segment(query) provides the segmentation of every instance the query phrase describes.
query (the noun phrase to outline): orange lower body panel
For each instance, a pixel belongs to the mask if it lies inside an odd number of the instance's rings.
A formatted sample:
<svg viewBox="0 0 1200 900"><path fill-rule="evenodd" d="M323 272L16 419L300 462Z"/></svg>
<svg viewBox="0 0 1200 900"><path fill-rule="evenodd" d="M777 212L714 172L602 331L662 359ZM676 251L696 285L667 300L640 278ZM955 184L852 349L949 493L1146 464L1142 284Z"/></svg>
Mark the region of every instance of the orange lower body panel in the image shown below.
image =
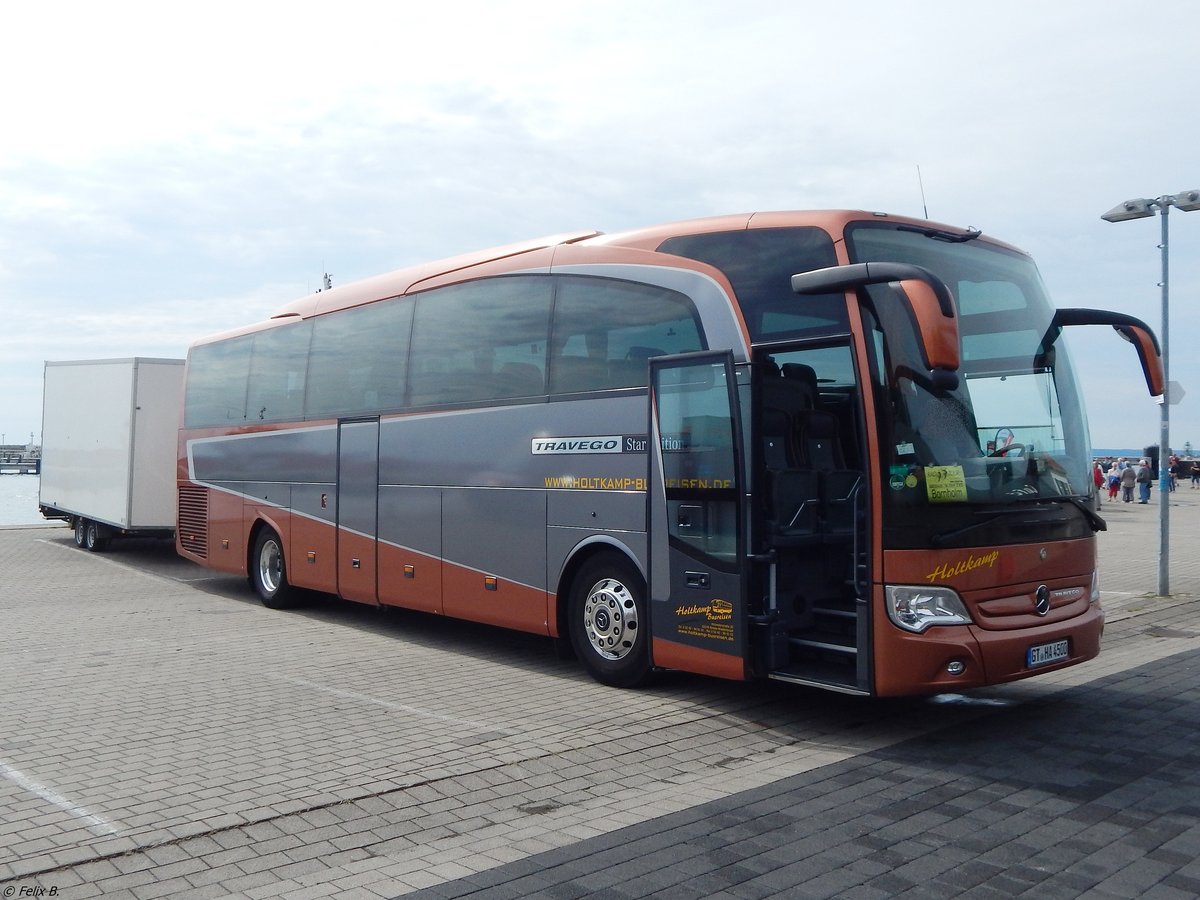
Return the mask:
<svg viewBox="0 0 1200 900"><path fill-rule="evenodd" d="M1098 656L1105 615L1097 603L1081 615L1061 622L1009 631L990 631L974 626L933 627L921 635L905 632L885 620L877 630L875 640L875 693L881 697L956 691L1013 681L1083 662ZM1068 658L1043 666L1031 667L1026 664L1030 648L1061 641L1068 641ZM960 675L952 675L947 669L952 662L961 662L964 667Z"/></svg>
<svg viewBox="0 0 1200 900"><path fill-rule="evenodd" d="M537 634L549 634L548 602L549 597L546 591L504 580L472 569L443 562L443 603L445 615Z"/></svg>
<svg viewBox="0 0 1200 900"><path fill-rule="evenodd" d="M381 604L406 608L436 614L443 614L442 595L442 561L436 557L424 555L412 549L382 543L378 545L379 563L379 600Z"/></svg>
<svg viewBox="0 0 1200 900"><path fill-rule="evenodd" d="M744 661L741 657L688 646L660 638L654 638L652 644L652 661L655 666L733 680L746 680L747 673Z"/></svg>

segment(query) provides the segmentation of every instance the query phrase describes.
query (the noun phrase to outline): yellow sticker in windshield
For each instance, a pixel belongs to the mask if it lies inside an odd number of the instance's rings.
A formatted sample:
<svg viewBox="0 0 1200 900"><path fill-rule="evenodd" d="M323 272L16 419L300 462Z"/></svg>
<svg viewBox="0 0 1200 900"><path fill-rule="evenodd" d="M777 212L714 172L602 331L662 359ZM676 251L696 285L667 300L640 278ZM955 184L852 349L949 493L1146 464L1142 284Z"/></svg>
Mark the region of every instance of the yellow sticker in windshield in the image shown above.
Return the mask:
<svg viewBox="0 0 1200 900"><path fill-rule="evenodd" d="M961 466L929 466L924 469L927 494L929 500L934 503L953 502L964 502L968 500L964 471Z"/></svg>

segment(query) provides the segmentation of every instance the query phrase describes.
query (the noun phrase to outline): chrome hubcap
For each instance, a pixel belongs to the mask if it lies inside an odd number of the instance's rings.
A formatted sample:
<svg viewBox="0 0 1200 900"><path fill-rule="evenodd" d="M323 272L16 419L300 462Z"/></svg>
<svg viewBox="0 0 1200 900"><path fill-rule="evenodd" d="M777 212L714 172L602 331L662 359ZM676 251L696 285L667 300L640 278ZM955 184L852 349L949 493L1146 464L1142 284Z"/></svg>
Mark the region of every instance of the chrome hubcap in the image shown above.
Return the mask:
<svg viewBox="0 0 1200 900"><path fill-rule="evenodd" d="M583 608L584 625L589 641L598 654L607 659L621 660L633 650L639 626L636 603L627 587L615 579L603 579L595 584L589 592Z"/></svg>
<svg viewBox="0 0 1200 900"><path fill-rule="evenodd" d="M261 584L267 592L272 594L277 591L281 583L282 557L277 541L269 540L262 547L259 560L259 573Z"/></svg>

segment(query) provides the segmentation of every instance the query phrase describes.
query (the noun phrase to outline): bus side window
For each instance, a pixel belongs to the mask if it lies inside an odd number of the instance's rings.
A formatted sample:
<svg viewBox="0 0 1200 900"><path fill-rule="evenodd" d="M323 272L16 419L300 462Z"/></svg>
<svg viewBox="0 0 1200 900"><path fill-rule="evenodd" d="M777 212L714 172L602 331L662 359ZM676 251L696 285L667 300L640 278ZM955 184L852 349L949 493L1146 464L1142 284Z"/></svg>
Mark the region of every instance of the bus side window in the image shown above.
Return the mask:
<svg viewBox="0 0 1200 900"><path fill-rule="evenodd" d="M550 322L551 280L545 276L506 276L482 279L417 295L410 366L410 405L419 406L513 398L544 394L545 351Z"/></svg>
<svg viewBox="0 0 1200 900"><path fill-rule="evenodd" d="M220 426L243 422L246 417L246 392L253 340L250 336L198 346L191 351L188 368L184 423L186 427Z"/></svg>
<svg viewBox="0 0 1200 900"><path fill-rule="evenodd" d="M254 337L247 396L247 418L265 421L300 417L303 413L306 367L312 326L310 322L301 322L259 332Z"/></svg>
<svg viewBox="0 0 1200 900"><path fill-rule="evenodd" d="M318 317L315 321L311 349L305 410L308 418L336 417L341 415L369 413L401 408L404 404L405 368L411 325L412 303L405 299L393 299Z"/></svg>
<svg viewBox="0 0 1200 900"><path fill-rule="evenodd" d="M587 276L562 276L559 280L555 304L550 371L550 393L560 393L647 386L648 358L703 349L705 344L692 302L680 293L652 285Z"/></svg>

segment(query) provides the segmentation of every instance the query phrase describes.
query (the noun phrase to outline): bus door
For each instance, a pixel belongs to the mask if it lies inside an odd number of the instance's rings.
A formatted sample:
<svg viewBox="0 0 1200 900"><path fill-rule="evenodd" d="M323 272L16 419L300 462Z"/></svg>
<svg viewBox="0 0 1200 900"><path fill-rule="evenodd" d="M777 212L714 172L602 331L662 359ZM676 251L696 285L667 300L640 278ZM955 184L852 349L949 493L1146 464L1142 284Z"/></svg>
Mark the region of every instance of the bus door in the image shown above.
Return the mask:
<svg viewBox="0 0 1200 900"><path fill-rule="evenodd" d="M869 496L866 468L869 458L864 441L863 394L849 341L837 341L765 348L756 354L756 449L762 463L756 468L757 528L760 554L770 560L761 643L765 667L772 678L816 685L855 694L869 693L871 682L868 546ZM904 487L904 472L894 474L892 488Z"/></svg>
<svg viewBox="0 0 1200 900"><path fill-rule="evenodd" d="M379 419L340 420L338 427L337 548L338 594L346 599L373 604L377 602L376 549L379 449Z"/></svg>
<svg viewBox="0 0 1200 900"><path fill-rule="evenodd" d="M657 665L731 678L745 678L747 629L745 599L742 461L742 435L733 354L703 352L650 360L649 523L649 591L653 662Z"/></svg>

